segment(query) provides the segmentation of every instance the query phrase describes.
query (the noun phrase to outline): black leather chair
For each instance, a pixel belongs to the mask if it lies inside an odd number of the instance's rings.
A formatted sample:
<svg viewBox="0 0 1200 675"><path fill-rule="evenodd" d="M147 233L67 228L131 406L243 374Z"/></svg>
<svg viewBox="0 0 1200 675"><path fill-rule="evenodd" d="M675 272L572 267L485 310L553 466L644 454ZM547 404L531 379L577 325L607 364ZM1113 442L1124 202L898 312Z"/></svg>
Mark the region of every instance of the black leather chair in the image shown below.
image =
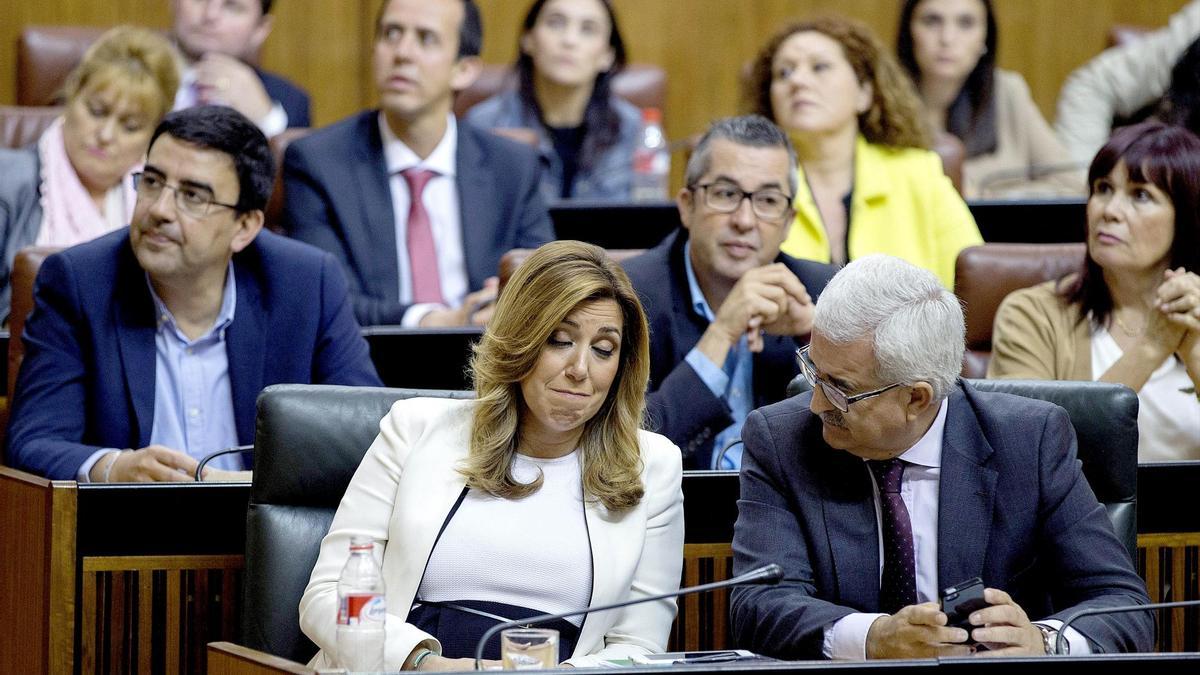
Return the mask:
<svg viewBox="0 0 1200 675"><path fill-rule="evenodd" d="M1071 381L1009 380L968 379L968 383L980 391L1001 392L1048 401L1065 408L1076 431L1079 458L1085 475L1098 500L1105 506L1117 536L1127 548L1132 560L1136 560L1137 517L1136 513L1138 433L1137 429L1138 399L1134 391L1122 385L1109 383ZM787 389L788 397L807 391L811 388L802 374L790 381Z"/></svg>
<svg viewBox="0 0 1200 675"><path fill-rule="evenodd" d="M319 552L319 547L348 484L365 452L378 433L379 423L396 400L420 396L473 398L474 392L306 385L277 385L266 388L258 399L255 470L248 506L241 644L301 663L308 661L318 649L300 630L298 606Z"/></svg>

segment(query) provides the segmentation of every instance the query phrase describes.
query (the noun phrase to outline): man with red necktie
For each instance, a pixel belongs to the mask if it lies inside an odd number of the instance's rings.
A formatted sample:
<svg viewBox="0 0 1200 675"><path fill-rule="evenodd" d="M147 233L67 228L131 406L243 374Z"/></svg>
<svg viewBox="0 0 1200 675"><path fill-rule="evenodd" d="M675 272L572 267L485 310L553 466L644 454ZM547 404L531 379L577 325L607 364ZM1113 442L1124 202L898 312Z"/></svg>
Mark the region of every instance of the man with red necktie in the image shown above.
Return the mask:
<svg viewBox="0 0 1200 675"><path fill-rule="evenodd" d="M554 238L548 215L538 193L539 167L533 150L457 121L452 113L453 94L469 85L480 72L481 30L479 12L473 0L385 0L377 19L373 63L382 109L360 113L291 144L284 159L284 226L291 236L330 251L341 262L349 280L356 316L363 325L451 326L487 323L498 288L495 275L500 257L511 248L534 248Z"/></svg>

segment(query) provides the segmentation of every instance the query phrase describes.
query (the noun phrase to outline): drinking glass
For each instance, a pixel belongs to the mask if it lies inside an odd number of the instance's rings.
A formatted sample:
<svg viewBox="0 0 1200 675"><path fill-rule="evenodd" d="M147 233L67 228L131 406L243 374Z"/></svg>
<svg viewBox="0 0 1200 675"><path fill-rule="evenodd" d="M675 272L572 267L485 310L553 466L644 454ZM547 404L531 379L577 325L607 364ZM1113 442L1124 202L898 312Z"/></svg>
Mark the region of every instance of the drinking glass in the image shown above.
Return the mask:
<svg viewBox="0 0 1200 675"><path fill-rule="evenodd" d="M535 628L515 628L501 631L501 652L503 668L507 670L526 670L555 668L558 663L559 632L555 629Z"/></svg>

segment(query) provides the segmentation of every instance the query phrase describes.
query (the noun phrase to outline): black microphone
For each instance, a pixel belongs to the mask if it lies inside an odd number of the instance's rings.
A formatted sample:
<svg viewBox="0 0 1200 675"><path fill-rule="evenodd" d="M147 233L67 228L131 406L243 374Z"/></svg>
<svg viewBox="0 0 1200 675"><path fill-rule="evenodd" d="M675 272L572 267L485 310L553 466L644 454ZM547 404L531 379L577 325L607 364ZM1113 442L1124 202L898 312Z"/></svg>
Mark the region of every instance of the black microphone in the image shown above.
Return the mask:
<svg viewBox="0 0 1200 675"><path fill-rule="evenodd" d="M1110 607L1089 608L1081 610L1071 615L1062 623L1055 640L1054 655L1063 654L1062 648L1066 629L1079 618L1096 615L1126 613L1138 611L1155 611L1161 609L1188 607L1200 607L1200 600L1189 600L1161 603L1156 603Z"/></svg>
<svg viewBox="0 0 1200 675"><path fill-rule="evenodd" d="M561 613L540 615L526 619L497 624L488 629L479 640L475 652L475 662L476 670L482 670L482 656L486 643L500 631L511 628L526 627L582 614L611 610L633 605L739 585L776 584L783 578L783 570L778 564L770 563L728 580L688 587L672 592L603 605L599 605Z"/></svg>
<svg viewBox="0 0 1200 675"><path fill-rule="evenodd" d="M243 445L223 449L214 452L201 459L195 472L194 479L198 482L202 482L203 471L207 464L212 460L224 455L247 452L251 452L255 449L253 445Z"/></svg>

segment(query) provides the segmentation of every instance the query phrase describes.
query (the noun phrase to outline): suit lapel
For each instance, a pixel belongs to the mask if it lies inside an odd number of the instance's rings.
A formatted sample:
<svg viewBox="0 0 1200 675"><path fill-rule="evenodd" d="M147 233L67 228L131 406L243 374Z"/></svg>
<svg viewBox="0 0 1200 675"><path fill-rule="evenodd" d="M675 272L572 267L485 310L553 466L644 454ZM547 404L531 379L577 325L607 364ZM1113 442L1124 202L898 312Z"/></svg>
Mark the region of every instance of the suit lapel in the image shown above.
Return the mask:
<svg viewBox="0 0 1200 675"><path fill-rule="evenodd" d="M398 561L398 574L388 577L400 580L395 591L403 604L391 611L405 614L414 601L438 536L447 517L465 488L465 479L454 467L466 456L467 440L461 426L456 426L455 437L445 441L444 453L422 453L410 457L408 462L419 461L421 466L406 467L405 473L418 478L400 481L396 499L403 501L403 508L394 511L391 528L403 523L408 535L405 539L406 546ZM444 438L434 430L427 441L441 443Z"/></svg>
<svg viewBox="0 0 1200 675"><path fill-rule="evenodd" d="M123 372L136 427L132 435L136 435L139 448L149 445L153 424L156 378L156 360L155 333L157 324L154 305L145 275L127 242L120 250L118 286L113 307L113 320L116 330Z"/></svg>
<svg viewBox="0 0 1200 675"><path fill-rule="evenodd" d="M631 576L622 572L634 570L636 563L636 555L641 553L641 544L644 539L645 516L644 505L622 517L614 517L598 500L585 501L585 517L592 556L592 590L589 605L617 602L626 588L619 585L622 579L627 579ZM586 655L594 645L602 645L607 622L602 620L604 613L597 616L585 615L573 657ZM605 557L597 559L597 551Z"/></svg>
<svg viewBox="0 0 1200 675"><path fill-rule="evenodd" d="M489 252L497 250L500 244L493 239L500 228L495 226L495 207L488 198L495 195L494 176L487 167L483 153L465 122L459 122L457 128L456 179L460 203L460 227L462 234L465 261L471 290L481 288L485 279L496 274L496 269L488 269Z"/></svg>
<svg viewBox="0 0 1200 675"><path fill-rule="evenodd" d="M993 450L982 434L973 407L959 386L951 393L944 436L940 478L938 528L938 589L975 576L982 576L992 520L997 472L986 464Z"/></svg>
<svg viewBox="0 0 1200 675"><path fill-rule="evenodd" d="M256 410L256 397L263 387L266 346L264 318L265 314L259 285L252 270L248 269L247 258L253 251L253 247L234 258L234 275L236 287L236 303L234 317L226 333L226 346L229 377L239 443L246 444L253 442Z"/></svg>
<svg viewBox="0 0 1200 675"><path fill-rule="evenodd" d="M822 501L824 518L836 580L837 594L836 603L861 608L865 611L876 611L879 600L879 562L878 533L872 488L865 464L859 459L841 451L829 449L820 438L820 422L814 418L817 440L823 447L820 451L825 457L828 467L822 474L830 478L821 486L825 497Z"/></svg>
<svg viewBox="0 0 1200 675"><path fill-rule="evenodd" d="M399 275L397 259L396 224L390 187L390 180L384 155L377 112L369 112L360 117L360 127L356 137L366 139L366 143L358 146L358 161L354 163L354 180L359 196L357 203L362 212L357 217L344 224L343 232L355 261L355 268L372 271L363 275L363 286L383 293L384 299L399 302Z"/></svg>

